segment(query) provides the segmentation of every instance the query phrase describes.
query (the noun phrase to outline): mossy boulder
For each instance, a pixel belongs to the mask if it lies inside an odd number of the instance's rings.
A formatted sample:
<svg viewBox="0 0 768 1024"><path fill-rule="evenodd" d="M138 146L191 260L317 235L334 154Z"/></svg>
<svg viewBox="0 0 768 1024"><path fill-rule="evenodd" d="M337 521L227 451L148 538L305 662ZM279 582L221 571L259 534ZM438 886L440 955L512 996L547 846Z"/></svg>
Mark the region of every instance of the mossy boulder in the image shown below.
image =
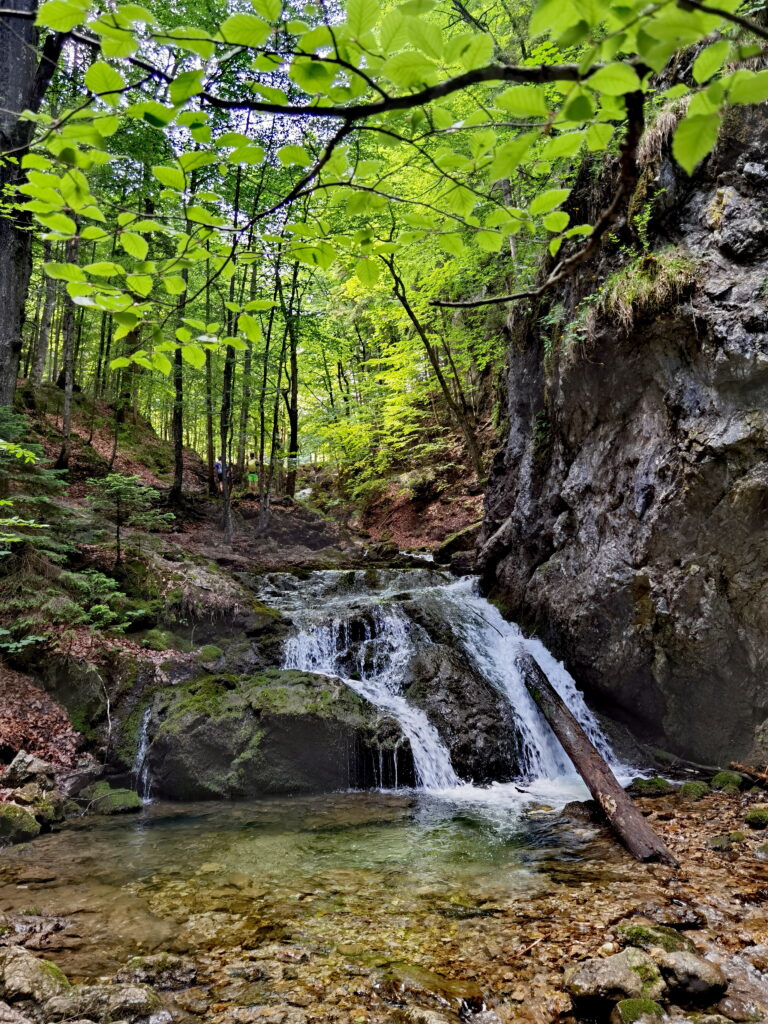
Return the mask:
<svg viewBox="0 0 768 1024"><path fill-rule="evenodd" d="M0 843L17 843L29 841L39 835L41 826L29 809L15 804L0 803Z"/></svg>
<svg viewBox="0 0 768 1024"><path fill-rule="evenodd" d="M611 1014L610 1024L656 1024L664 1019L664 1011L661 1005L653 1000L642 999L625 999L616 1004Z"/></svg>
<svg viewBox="0 0 768 1024"><path fill-rule="evenodd" d="M196 660L204 664L214 663L219 660L223 655L223 650L219 647L212 644L208 644L199 649L196 653Z"/></svg>
<svg viewBox="0 0 768 1024"><path fill-rule="evenodd" d="M0 997L12 1002L18 1000L29 1000L37 1004L41 1004L54 997L66 993L70 990L70 983L61 970L53 962L35 957L21 946L11 946L0 950Z"/></svg>
<svg viewBox="0 0 768 1024"><path fill-rule="evenodd" d="M95 813L111 815L136 812L142 809L143 805L142 800L136 792L127 789L111 787L108 782L102 781L94 784L82 791L81 798L88 802L89 809Z"/></svg>
<svg viewBox="0 0 768 1024"><path fill-rule="evenodd" d="M768 828L768 804L763 803L752 806L745 816L745 822L751 829L758 830L763 830Z"/></svg>
<svg viewBox="0 0 768 1024"><path fill-rule="evenodd" d="M679 790L679 795L681 799L688 801L695 802L700 800L711 792L710 787L706 782L700 781L690 781L684 783Z"/></svg>
<svg viewBox="0 0 768 1024"><path fill-rule="evenodd" d="M729 792L739 792L742 782L742 776L737 773L729 771L721 771L714 776L711 781L711 785L714 790Z"/></svg>
<svg viewBox="0 0 768 1024"><path fill-rule="evenodd" d="M659 797L668 795L676 791L677 787L664 778L658 777L654 777L647 779L637 777L632 780L629 790L633 796L650 797Z"/></svg>
<svg viewBox="0 0 768 1024"><path fill-rule="evenodd" d="M153 714L160 724L149 749L148 760L154 794L174 799L209 799L326 791L353 786L392 785L396 775L402 784L414 780L410 751L395 723L335 678L297 671L273 669L251 675L205 674L157 693ZM380 763L384 764L385 778L377 777Z"/></svg>
<svg viewBox="0 0 768 1024"><path fill-rule="evenodd" d="M141 642L145 649L159 652L171 650L188 651L192 648L189 642L176 635L171 631L160 628L153 628L146 632Z"/></svg>
<svg viewBox="0 0 768 1024"><path fill-rule="evenodd" d="M686 951L695 952L696 948L690 940L672 927L660 925L643 918L632 918L618 924L616 930L621 940L625 945L647 950L660 948L666 952Z"/></svg>
<svg viewBox="0 0 768 1024"><path fill-rule="evenodd" d="M620 953L604 958L595 958L587 960L566 972L565 979L566 987L573 999L578 1011L599 1016L606 1015L612 1004L625 999L647 999L655 1001L666 992L666 985L656 964L648 954L638 949L627 949Z"/></svg>

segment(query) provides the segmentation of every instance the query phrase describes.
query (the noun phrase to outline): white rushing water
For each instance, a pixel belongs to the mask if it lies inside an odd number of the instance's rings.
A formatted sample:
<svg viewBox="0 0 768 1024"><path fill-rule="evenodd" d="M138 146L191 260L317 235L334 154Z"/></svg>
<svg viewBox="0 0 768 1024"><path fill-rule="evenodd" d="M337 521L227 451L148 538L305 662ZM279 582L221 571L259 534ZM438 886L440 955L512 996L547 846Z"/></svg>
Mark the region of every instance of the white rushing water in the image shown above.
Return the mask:
<svg viewBox="0 0 768 1024"><path fill-rule="evenodd" d="M151 714L151 706L147 706L142 717L139 731L137 752L133 768L133 774L135 779L136 791L145 803L151 801L151 779L149 767L148 752L150 744L149 731L149 725Z"/></svg>
<svg viewBox="0 0 768 1024"><path fill-rule="evenodd" d="M418 783L429 791L451 791L458 798L502 803L520 799L521 788L509 784L492 786L483 791L462 784L451 764L450 753L424 711L410 703L402 691L408 665L416 650L432 642L426 631L408 616L409 607L450 637L475 672L507 699L518 735L521 777L526 793L545 800L585 796L586 789L576 778L573 766L528 693L516 659L524 652L534 657L603 756L621 773L607 740L571 676L538 639L525 637L518 625L506 621L494 606L481 596L474 578L454 579L428 568L411 570L384 570L374 574L329 571L313 573L309 579L300 581L279 574L268 578L265 599L287 610L295 626L285 645L284 667L337 676L359 695L396 719L411 745Z"/></svg>

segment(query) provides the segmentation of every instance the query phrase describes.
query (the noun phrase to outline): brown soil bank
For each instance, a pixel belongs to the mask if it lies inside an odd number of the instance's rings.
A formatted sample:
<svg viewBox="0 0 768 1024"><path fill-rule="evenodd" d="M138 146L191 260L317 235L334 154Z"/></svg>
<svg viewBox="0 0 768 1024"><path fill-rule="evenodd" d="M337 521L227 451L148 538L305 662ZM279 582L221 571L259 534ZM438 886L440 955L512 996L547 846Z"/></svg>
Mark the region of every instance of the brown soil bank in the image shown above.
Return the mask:
<svg viewBox="0 0 768 1024"><path fill-rule="evenodd" d="M766 286L768 246L768 118L764 109L732 112L715 153L691 180L671 164L659 129L630 208L630 221L606 256L536 309L513 313L509 371L509 435L490 476L480 560L488 586L510 616L537 630L602 710L628 724L642 738L697 760L768 759L768 431L768 327ZM582 216L599 207L611 181L589 182L586 174L576 192ZM650 249L627 264L624 245L640 246L650 237Z"/></svg>

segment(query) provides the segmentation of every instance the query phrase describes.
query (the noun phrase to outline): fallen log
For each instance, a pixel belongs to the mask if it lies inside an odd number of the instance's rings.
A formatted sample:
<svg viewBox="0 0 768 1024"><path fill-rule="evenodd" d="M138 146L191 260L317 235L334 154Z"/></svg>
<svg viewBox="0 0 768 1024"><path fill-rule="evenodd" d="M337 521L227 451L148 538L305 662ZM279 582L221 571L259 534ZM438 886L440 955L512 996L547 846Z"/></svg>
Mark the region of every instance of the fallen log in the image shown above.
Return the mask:
<svg viewBox="0 0 768 1024"><path fill-rule="evenodd" d="M638 860L660 862L676 867L679 863L654 831L618 782L610 768L593 744L576 718L556 691L539 665L531 655L525 653L518 656L516 660L523 677L526 687L595 799L599 803L612 827L632 855Z"/></svg>

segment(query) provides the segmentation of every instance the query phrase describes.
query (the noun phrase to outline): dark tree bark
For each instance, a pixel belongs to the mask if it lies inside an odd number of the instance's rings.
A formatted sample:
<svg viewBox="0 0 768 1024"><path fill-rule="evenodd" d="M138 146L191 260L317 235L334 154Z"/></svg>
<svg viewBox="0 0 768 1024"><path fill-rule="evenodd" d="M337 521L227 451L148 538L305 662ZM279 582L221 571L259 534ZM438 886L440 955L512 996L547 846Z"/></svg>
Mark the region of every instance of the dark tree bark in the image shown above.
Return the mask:
<svg viewBox="0 0 768 1024"><path fill-rule="evenodd" d="M56 463L56 469L68 469L71 452L71 424L75 369L75 305L67 296L64 313L63 324L63 363L62 368L64 396L62 418L62 447ZM74 262L77 255L77 239L72 239L67 244L66 256L68 262Z"/></svg>
<svg viewBox="0 0 768 1024"><path fill-rule="evenodd" d="M177 346L174 351L173 372L174 398L172 416L172 437L174 452L174 476L169 498L171 504L179 504L182 499L183 475L184 470L183 453L183 405L184 399L183 376L183 363L181 347ZM179 301L179 320L183 317L186 301L186 291L181 294ZM184 268L182 275L186 285L188 279L188 270Z"/></svg>
<svg viewBox="0 0 768 1024"><path fill-rule="evenodd" d="M37 111L45 94L60 54L64 39L61 33L50 34L46 39L40 60L37 55L38 33L34 23L37 0L8 0L3 9L19 10L19 18L9 14L0 15L0 153L7 157L0 162L0 203L14 201L16 188L27 179L19 163L32 139L34 124L19 119L19 114L26 109ZM29 214L5 210L0 216L0 405L11 404L14 396L19 366L26 301L31 269L31 238Z"/></svg>
<svg viewBox="0 0 768 1024"><path fill-rule="evenodd" d="M678 862L653 830L616 779L608 765L596 749L575 717L551 684L534 658L527 654L521 654L516 658L528 690L595 799L600 805L614 830L632 855L640 861L654 861L676 866Z"/></svg>
<svg viewBox="0 0 768 1024"><path fill-rule="evenodd" d="M53 317L57 295L57 283L54 278L46 277L45 296L40 327L37 337L33 364L31 372L30 381L34 394L41 386L47 357ZM50 242L43 242L43 261L50 261L52 253Z"/></svg>
<svg viewBox="0 0 768 1024"><path fill-rule="evenodd" d="M285 485L285 493L292 498L295 494L297 473L299 412L298 407L298 332L296 327L297 311L294 304L295 300L299 265L294 263L291 284L291 295L288 303L286 303L279 277L278 278L278 288L283 315L288 335L289 348L288 371L288 386L285 396L286 407L288 416L289 432L287 451L288 455L288 464Z"/></svg>

